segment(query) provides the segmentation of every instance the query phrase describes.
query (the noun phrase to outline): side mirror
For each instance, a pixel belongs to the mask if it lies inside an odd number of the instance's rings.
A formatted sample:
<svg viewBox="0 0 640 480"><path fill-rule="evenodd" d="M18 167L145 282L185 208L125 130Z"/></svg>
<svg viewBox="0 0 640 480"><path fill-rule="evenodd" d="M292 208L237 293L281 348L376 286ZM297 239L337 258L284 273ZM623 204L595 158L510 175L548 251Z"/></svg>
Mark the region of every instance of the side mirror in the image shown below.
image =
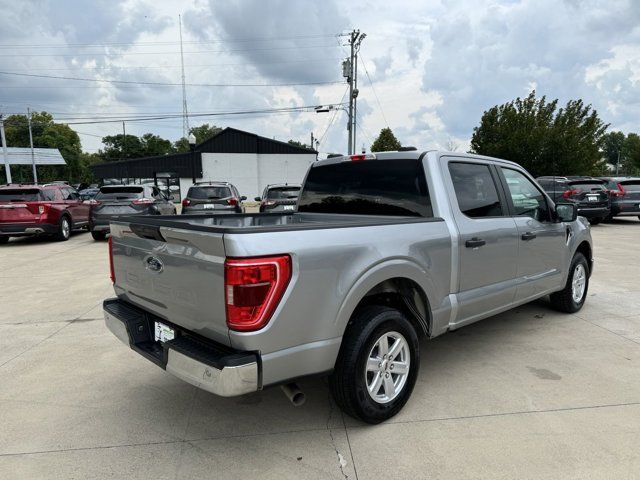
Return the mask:
<svg viewBox="0 0 640 480"><path fill-rule="evenodd" d="M241 201L243 201L247 200L247 197L245 196L241 196Z"/></svg>
<svg viewBox="0 0 640 480"><path fill-rule="evenodd" d="M556 214L559 221L566 222L574 222L577 218L577 205L572 203L557 203L556 206Z"/></svg>
<svg viewBox="0 0 640 480"><path fill-rule="evenodd" d="M261 201L261 197L258 196L254 198L254 201L259 202Z"/></svg>

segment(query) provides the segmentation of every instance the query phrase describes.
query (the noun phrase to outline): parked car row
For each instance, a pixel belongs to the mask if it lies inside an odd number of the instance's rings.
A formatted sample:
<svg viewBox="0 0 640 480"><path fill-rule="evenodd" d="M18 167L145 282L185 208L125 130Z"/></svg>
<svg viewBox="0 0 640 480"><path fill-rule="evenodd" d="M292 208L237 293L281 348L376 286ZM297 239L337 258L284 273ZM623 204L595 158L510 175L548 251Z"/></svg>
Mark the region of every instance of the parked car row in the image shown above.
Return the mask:
<svg viewBox="0 0 640 480"><path fill-rule="evenodd" d="M168 195L153 184L133 185L105 185L99 188L92 185L79 192L65 181L41 185L19 184L0 186L0 243L5 243L12 237L39 235L50 235L61 241L67 240L74 229L87 229L95 240L104 240L109 232L110 222L120 215L177 215L176 206ZM247 197L241 196L237 188L229 182L198 182L191 186L182 202L182 215L241 214L246 212L242 203ZM260 212L294 210L301 185L276 184L265 187L262 197L256 197L256 201L260 201Z"/></svg>
<svg viewBox="0 0 640 480"><path fill-rule="evenodd" d="M574 176L543 176L536 179L554 202L567 201L577 204L578 214L585 217L593 224L619 216L637 216L640 220L640 178L632 177L596 177Z"/></svg>

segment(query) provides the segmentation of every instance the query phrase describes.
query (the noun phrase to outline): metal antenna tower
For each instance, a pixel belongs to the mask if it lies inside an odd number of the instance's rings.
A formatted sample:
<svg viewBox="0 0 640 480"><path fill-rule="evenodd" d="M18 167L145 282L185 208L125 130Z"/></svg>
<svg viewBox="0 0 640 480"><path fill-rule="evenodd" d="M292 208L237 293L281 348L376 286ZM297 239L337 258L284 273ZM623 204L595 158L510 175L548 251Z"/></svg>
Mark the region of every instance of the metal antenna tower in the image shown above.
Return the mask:
<svg viewBox="0 0 640 480"><path fill-rule="evenodd" d="M183 137L188 139L189 131L189 127L188 112L186 92L185 77L184 61L183 50L183 42L181 24L181 15L179 15L179 28L180 44L181 66L181 79L182 85L183 107Z"/></svg>

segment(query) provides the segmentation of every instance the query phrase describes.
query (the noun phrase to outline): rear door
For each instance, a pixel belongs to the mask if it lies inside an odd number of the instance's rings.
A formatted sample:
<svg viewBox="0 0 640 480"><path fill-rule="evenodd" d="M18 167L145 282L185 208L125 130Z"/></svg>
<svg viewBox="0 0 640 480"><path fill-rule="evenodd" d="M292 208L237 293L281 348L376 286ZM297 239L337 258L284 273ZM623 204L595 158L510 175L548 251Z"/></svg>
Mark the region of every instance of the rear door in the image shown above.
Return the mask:
<svg viewBox="0 0 640 480"><path fill-rule="evenodd" d="M566 242L568 226L561 222L555 222L550 206L545 195L528 175L514 167L498 167L500 177L506 193L510 212L518 230L518 245L517 268L518 285L515 299L521 301L535 298L544 293L561 287L563 266L566 266Z"/></svg>
<svg viewBox="0 0 640 480"><path fill-rule="evenodd" d="M477 160L443 157L444 171L449 173L453 190L451 194L453 215L459 234L458 298L459 308L456 324L469 323L511 304L515 298L518 242L515 220L509 216L504 193L500 188L496 171L490 163Z"/></svg>
<svg viewBox="0 0 640 480"><path fill-rule="evenodd" d="M81 226L88 223L89 212L90 206L82 201L77 191L70 187L63 187L61 191L67 211L71 214L72 220L74 226Z"/></svg>
<svg viewBox="0 0 640 480"><path fill-rule="evenodd" d="M39 217L38 203L44 200L39 188L2 188L0 191L0 224L3 223L9 224L32 223L36 222Z"/></svg>

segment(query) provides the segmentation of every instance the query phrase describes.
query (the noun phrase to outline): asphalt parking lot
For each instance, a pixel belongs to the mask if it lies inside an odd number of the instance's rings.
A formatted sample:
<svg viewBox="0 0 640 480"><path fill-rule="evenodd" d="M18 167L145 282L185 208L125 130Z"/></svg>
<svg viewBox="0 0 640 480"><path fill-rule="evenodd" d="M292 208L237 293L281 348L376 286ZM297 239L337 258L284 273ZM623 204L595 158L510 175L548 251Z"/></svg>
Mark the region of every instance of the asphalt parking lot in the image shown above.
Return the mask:
<svg viewBox="0 0 640 480"><path fill-rule="evenodd" d="M100 303L113 292L108 279L107 244L94 242L88 233L80 233L63 243L37 239L15 239L0 249L0 479L129 478L133 479L216 478L331 478L342 479L415 478L486 479L515 478L640 478L640 301L638 244L640 223L635 217L593 227L597 263L585 308L576 315L557 314L541 300L423 344L421 373L411 400L400 414L384 424L370 427L342 415L332 402L323 379L301 382L308 399L303 407L293 408L278 388L230 400L219 398L179 381L125 347L104 328Z"/></svg>

